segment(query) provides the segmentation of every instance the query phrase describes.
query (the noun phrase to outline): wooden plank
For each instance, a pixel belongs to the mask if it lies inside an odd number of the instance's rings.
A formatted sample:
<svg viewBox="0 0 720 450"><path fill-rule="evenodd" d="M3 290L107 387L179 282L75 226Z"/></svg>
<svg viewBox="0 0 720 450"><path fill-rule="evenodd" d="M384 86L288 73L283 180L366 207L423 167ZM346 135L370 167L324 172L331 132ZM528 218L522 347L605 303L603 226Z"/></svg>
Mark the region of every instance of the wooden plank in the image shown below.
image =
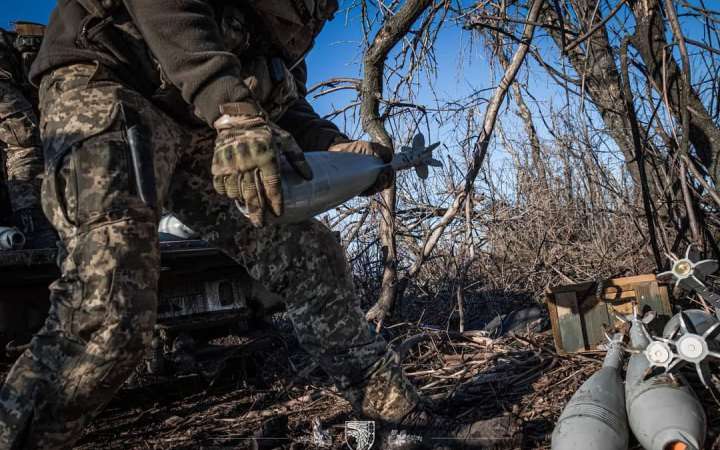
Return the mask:
<svg viewBox="0 0 720 450"><path fill-rule="evenodd" d="M567 292L581 292L590 288L591 288L594 282L586 282L577 284L569 285L564 285L552 287L549 288L549 291L554 294L558 293Z"/></svg>
<svg viewBox="0 0 720 450"><path fill-rule="evenodd" d="M611 301L624 300L635 298L635 291L630 289L620 290L616 287L611 287L603 290L603 300L607 301Z"/></svg>
<svg viewBox="0 0 720 450"><path fill-rule="evenodd" d="M606 343L605 330L614 323L615 318L611 316L607 302L598 301L595 297L587 301L596 303L583 313L583 324L585 328L585 333L587 341L585 345L587 349L591 349L602 343ZM581 309L585 311L585 305L581 305Z"/></svg>
<svg viewBox="0 0 720 450"><path fill-rule="evenodd" d="M575 352L585 350L586 346L583 336L583 331L579 313L579 309L576 296L574 292L561 292L554 295L557 311L557 319L559 327L563 351L568 352Z"/></svg>
<svg viewBox="0 0 720 450"><path fill-rule="evenodd" d="M558 322L557 313L557 309L555 301L554 296L549 289L546 289L545 300L548 310L550 320L554 343L555 347L559 354L567 354L563 349L562 339L560 335L560 327Z"/></svg>
<svg viewBox="0 0 720 450"><path fill-rule="evenodd" d="M650 330L653 334L662 335L662 328L671 315L671 311L669 303L664 305L663 299L660 294L660 290L657 283L645 283L636 286L637 299L637 303L641 312L644 313L648 308L655 312L657 316L660 320L657 319L650 324Z"/></svg>
<svg viewBox="0 0 720 450"><path fill-rule="evenodd" d="M628 289L632 289L633 285L640 283L656 281L656 276L653 274L645 274L634 276L603 280L605 289L612 287L621 288L621 290ZM552 294L563 292L581 292L590 289L595 282L593 281L589 281L576 284L551 287L548 289Z"/></svg>
<svg viewBox="0 0 720 450"><path fill-rule="evenodd" d="M660 316L672 316L667 286L658 283L655 274L648 274L603 281L603 291L598 300L595 282L587 282L566 286L558 286L545 289L546 301L551 322L556 349L562 354L594 349L599 344L605 342L605 331L607 327L622 325L615 315L626 316L632 314L633 304L636 300L641 307L649 307ZM657 324L663 324L662 320Z"/></svg>
<svg viewBox="0 0 720 450"><path fill-rule="evenodd" d="M627 316L631 315L633 312L633 302L631 301L620 303L613 303L611 306L611 311L618 315Z"/></svg>
<svg viewBox="0 0 720 450"><path fill-rule="evenodd" d="M632 286L637 284L656 281L656 276L653 274L643 274L645 275L640 275L628 277L614 278L615 279L606 280L606 286L611 286L628 287L632 288Z"/></svg>
<svg viewBox="0 0 720 450"><path fill-rule="evenodd" d="M652 295L659 300L657 314L668 316L668 320L673 314L671 305L669 300L668 289L666 285L661 285L656 282L651 284L651 295Z"/></svg>

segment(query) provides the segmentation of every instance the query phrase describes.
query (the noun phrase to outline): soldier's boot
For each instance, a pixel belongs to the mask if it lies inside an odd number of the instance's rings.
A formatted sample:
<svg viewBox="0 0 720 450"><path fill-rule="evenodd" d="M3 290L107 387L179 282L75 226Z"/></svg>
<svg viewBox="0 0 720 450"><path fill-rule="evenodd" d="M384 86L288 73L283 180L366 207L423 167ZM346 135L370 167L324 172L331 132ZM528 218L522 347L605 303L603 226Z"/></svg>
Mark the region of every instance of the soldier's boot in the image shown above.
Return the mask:
<svg viewBox="0 0 720 450"><path fill-rule="evenodd" d="M345 390L347 396L356 410L365 418L374 419L377 423L376 437L379 444L375 448L400 450L460 448L473 449L504 448L508 449L517 447L514 421L508 416L504 416L482 421L461 421L441 413L430 403L421 399L414 387L404 375L392 352L390 357L385 359L364 385Z"/></svg>
<svg viewBox="0 0 720 450"><path fill-rule="evenodd" d="M378 448L400 450L431 449L513 449L519 447L518 428L512 416L506 415L484 420L468 420L462 421L435 411L432 405L422 403L399 423L395 424L386 423L382 424L378 432Z"/></svg>
<svg viewBox="0 0 720 450"><path fill-rule="evenodd" d="M52 248L56 248L56 243L58 238L56 232L47 219L39 205L38 207L32 207L16 210L14 214L15 218L14 222L20 231L22 231L26 238L26 243L25 248L35 249Z"/></svg>

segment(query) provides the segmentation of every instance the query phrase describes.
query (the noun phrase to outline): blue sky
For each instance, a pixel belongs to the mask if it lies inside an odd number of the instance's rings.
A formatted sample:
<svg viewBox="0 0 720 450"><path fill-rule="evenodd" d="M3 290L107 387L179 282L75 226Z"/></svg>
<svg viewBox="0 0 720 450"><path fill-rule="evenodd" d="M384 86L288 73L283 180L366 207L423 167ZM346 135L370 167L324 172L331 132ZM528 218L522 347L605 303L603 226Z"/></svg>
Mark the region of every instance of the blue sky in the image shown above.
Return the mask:
<svg viewBox="0 0 720 450"><path fill-rule="evenodd" d="M434 48L439 69L433 83L436 95L444 100L455 100L474 92L494 87L495 78L489 67L486 51L478 45L478 41L470 39L467 32L457 26L449 25L444 27ZM357 8L348 12L341 9L334 21L329 23L318 38L315 47L308 56L309 76L309 86L323 80L335 77L359 77L363 34L358 16L359 12ZM526 98L533 110L547 113L551 105L556 108L562 108L565 103L563 94L542 68L529 59L519 78L528 81L533 98ZM55 1L51 0L12 1L12 6L0 8L0 26L7 27L12 20L27 20L46 23ZM347 90L332 95L309 99L319 113L324 114L330 112L334 105L344 105L353 97ZM521 141L525 133L517 126L517 119L514 114L504 114L502 118L505 132L515 130L510 136ZM540 37L535 41L544 57L549 61L557 61L557 52L552 44ZM423 78L416 102L433 107L433 95ZM430 131L429 141L443 140L450 145L451 140L447 134L454 130L441 126L437 129ZM692 37L702 41L702 27L688 29ZM548 136L541 121L535 120L541 135ZM354 3L349 0L341 0L341 6ZM489 96L492 92L485 92L484 96Z"/></svg>
<svg viewBox="0 0 720 450"><path fill-rule="evenodd" d="M315 46L308 56L309 76L308 85L311 86L320 81L335 77L358 77L360 73L362 31L360 26L359 11L356 9L348 13L342 9L333 21L329 23L318 38ZM477 85L465 77L458 77L458 70L452 70L458 67L458 45L461 40L461 30L452 30L441 35L436 51L439 63L444 69L439 72L437 86L441 87L439 94L453 98L463 91L469 91L469 85ZM0 27L9 27L10 21L25 20L47 23L51 11L55 3L54 0L13 1L11 7L0 8ZM350 98L348 93L341 91L340 93L309 100L321 114L331 111L334 105L342 105ZM468 75L472 78L487 78L487 67L483 67L480 73ZM421 92L420 101L431 101L431 97L427 96L427 92ZM341 8L344 3L353 3L348 1L341 1Z"/></svg>
<svg viewBox="0 0 720 450"><path fill-rule="evenodd" d="M11 7L7 7L8 1L0 11L0 27L7 28L10 21L19 20L36 21L34 22L46 23L51 10L55 3L55 0L27 0L23 1L13 1Z"/></svg>
<svg viewBox="0 0 720 450"><path fill-rule="evenodd" d="M438 64L440 68L435 85L440 95L450 99L456 99L473 91L492 87L492 75L489 70L485 52L476 45L472 49L460 51L459 45L468 45L469 40L466 32L455 26L446 26L440 35L435 48ZM312 52L308 55L309 77L309 85L334 77L357 77L360 73L360 57L362 32L358 15L360 10L356 9L348 13L341 9L335 20L329 23L320 35ZM26 0L11 2L12 6L0 8L0 27L9 27L10 20L27 20L46 23L55 0ZM557 89L542 70L530 61L521 77L528 77L533 94L540 103L539 107L549 100L557 93ZM324 97L314 101L316 108L321 112L330 110L332 101L341 105L348 95L340 95ZM692 37L703 41L702 26L686 28ZM419 101L432 101L427 91L421 89ZM349 0L340 0L341 5L355 3ZM547 54L547 45L541 45L541 52ZM549 60L553 61L553 54L549 53Z"/></svg>
<svg viewBox="0 0 720 450"><path fill-rule="evenodd" d="M482 96L489 97L496 80L490 68L487 51L478 45L477 39L471 39L468 32L453 24L447 24L439 35L434 48L438 71L432 81L434 91L428 88L429 84L425 77L418 78L420 86L415 102L431 108L438 105L434 103L437 96L440 103L457 100L483 90ZM354 4L352 0L340 0L341 8L334 20L327 24L307 58L308 66L308 86L335 77L359 77L361 73L361 57L363 34L358 8L346 12L342 6ZM397 130L396 144L402 144L418 131L423 131L428 142L444 142L439 155L458 155L458 139L464 137L464 128L457 128L449 122L434 123L431 117L427 128ZM0 26L7 27L10 21L25 20L47 23L55 0L26 0L13 2L12 7L0 8ZM529 80L534 98L531 108L547 111L557 89L549 80L544 70L530 63L521 76L523 80ZM335 106L344 106L356 97L352 91L340 91L331 95L308 99L320 115L332 112ZM518 142L527 140L515 114L503 114L503 125L511 140ZM339 117L334 121L352 137L360 138L362 133L355 122L346 123ZM504 151L494 152L490 164L501 166L509 160ZM543 132L542 123L537 123L538 129Z"/></svg>

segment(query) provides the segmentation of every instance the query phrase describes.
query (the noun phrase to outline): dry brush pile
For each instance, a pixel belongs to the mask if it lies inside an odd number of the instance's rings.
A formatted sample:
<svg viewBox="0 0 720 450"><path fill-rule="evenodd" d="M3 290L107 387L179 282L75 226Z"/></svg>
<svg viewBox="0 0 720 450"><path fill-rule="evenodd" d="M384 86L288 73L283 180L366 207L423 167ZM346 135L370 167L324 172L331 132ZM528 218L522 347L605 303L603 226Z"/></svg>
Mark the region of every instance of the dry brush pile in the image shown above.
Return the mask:
<svg viewBox="0 0 720 450"><path fill-rule="evenodd" d="M169 382L147 384L124 389L88 430L79 444L79 449L106 448L251 448L250 437L262 435L275 437L277 448L288 449L320 448L316 436L330 436L327 448L344 449L343 422L354 418L348 404L306 355L294 348L291 337L287 336L288 344L232 364L210 382L198 377L189 377ZM403 326L392 331L405 346L401 346L404 370L423 394L446 408L453 416L466 420L481 420L510 415L516 424L514 444L505 448L541 448L547 446L552 427L564 403L584 379L599 366L600 355L592 354L563 358L555 353L547 335L533 336L520 335L491 339L477 333L457 334L413 326Z"/></svg>
<svg viewBox="0 0 720 450"><path fill-rule="evenodd" d="M252 436L273 437L273 449L345 449L343 425L346 420L363 419L353 415L349 404L340 396L324 374L293 344L291 336L285 335L285 344L233 363L210 381L196 376L124 389L87 431L79 444L78 449L113 448L182 449L207 448L252 448ZM492 339L478 332L452 333L426 327L405 325L393 328L389 335L405 345L399 345L404 370L421 392L457 419L479 421L508 416L514 421L513 438L504 448L548 448L553 427L566 402L584 380L599 368L603 352L592 352L580 355L562 356L555 352L549 334L518 334ZM710 419L709 443L717 442L720 419L716 406L705 400Z"/></svg>

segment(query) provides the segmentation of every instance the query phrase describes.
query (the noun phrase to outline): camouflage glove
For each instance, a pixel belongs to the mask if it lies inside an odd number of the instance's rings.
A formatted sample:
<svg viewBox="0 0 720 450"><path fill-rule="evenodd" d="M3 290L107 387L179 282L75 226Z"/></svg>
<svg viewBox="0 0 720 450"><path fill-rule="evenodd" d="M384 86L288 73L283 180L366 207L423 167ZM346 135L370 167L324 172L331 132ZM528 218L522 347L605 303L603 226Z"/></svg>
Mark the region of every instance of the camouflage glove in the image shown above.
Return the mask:
<svg viewBox="0 0 720 450"><path fill-rule="evenodd" d="M264 112L252 102L224 104L220 108L222 116L214 122L214 127L218 131L212 165L213 185L217 192L239 201L245 205L248 217L255 226L263 226L269 208L276 217L283 214L283 198L279 162L281 153L299 175L308 180L312 178L312 172L301 150L294 140L266 120Z"/></svg>
<svg viewBox="0 0 720 450"><path fill-rule="evenodd" d="M338 138L328 149L328 151L335 152L345 152L366 155L375 157L389 164L393 160L393 150L390 148L378 143L366 141L352 141L342 138ZM369 196L382 191L392 186L395 174L393 169L390 165L386 165L379 175L374 185L360 195Z"/></svg>

